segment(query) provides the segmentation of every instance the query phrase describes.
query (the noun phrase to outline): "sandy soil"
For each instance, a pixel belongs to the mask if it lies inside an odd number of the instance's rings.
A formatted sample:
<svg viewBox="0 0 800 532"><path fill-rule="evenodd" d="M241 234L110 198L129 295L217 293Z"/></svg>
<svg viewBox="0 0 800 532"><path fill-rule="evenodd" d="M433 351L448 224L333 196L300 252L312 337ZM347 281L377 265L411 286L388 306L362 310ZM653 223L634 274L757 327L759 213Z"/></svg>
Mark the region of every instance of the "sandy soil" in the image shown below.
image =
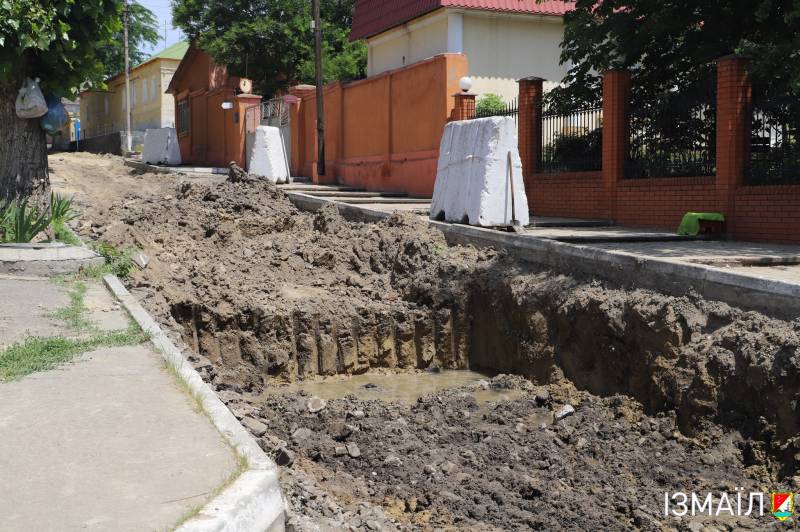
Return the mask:
<svg viewBox="0 0 800 532"><path fill-rule="evenodd" d="M800 323L783 322L697 298L676 298L642 290L627 291L516 261L502 253L449 246L418 217L403 215L375 224L349 223L330 207L315 213L299 212L277 188L263 183L203 181L177 176L132 175L114 158L67 154L50 159L59 188L75 190L87 208L79 232L123 248L135 245L152 258L127 284L151 312L182 339L200 373L285 469L283 484L296 528L363 529L457 529L486 530L557 529L630 530L759 528L761 521L746 519L709 522L663 517L663 491L731 491L737 486L763 491L799 487L800 429L797 398L800 387ZM517 399L477 404L470 386L434 393L412 405L343 397L312 413L302 392L264 398L264 390L291 381L374 371L414 371L467 367L520 374L528 378L498 376L485 385L520 390ZM568 405L576 411L556 423L538 422Z"/></svg>

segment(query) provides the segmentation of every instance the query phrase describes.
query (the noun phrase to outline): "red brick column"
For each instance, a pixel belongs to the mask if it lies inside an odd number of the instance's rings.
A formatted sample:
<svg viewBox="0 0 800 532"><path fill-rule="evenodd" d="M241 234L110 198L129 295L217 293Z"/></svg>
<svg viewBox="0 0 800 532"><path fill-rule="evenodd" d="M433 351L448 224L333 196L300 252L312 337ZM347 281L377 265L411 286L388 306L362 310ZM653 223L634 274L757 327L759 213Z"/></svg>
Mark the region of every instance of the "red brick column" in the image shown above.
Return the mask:
<svg viewBox="0 0 800 532"><path fill-rule="evenodd" d="M518 147L522 163L523 177L526 181L537 172L537 162L542 142L542 133L540 115L542 107L543 85L543 79L536 77L528 77L519 80L518 111Z"/></svg>
<svg viewBox="0 0 800 532"><path fill-rule="evenodd" d="M728 234L733 233L735 196L737 187L743 184L745 165L747 161L750 126L751 83L746 71L746 58L733 55L717 59L717 74L716 177L715 184L720 210L725 215Z"/></svg>
<svg viewBox="0 0 800 532"><path fill-rule="evenodd" d="M603 73L603 119L602 176L603 188L608 216L612 219L616 219L616 200L618 183L624 178L625 165L628 158L629 124L628 110L630 97L631 73L626 70L610 70Z"/></svg>
<svg viewBox="0 0 800 532"><path fill-rule="evenodd" d="M475 94L462 92L460 92L453 95L455 99L455 105L451 116L450 121L467 120L471 119L475 117Z"/></svg>

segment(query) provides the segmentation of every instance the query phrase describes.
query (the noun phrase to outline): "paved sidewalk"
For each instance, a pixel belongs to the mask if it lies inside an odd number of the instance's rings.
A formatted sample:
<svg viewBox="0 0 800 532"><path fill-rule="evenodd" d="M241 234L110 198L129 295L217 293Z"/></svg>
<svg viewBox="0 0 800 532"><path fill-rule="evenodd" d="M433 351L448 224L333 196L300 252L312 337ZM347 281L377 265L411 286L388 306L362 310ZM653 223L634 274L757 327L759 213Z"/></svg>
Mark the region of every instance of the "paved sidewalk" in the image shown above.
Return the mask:
<svg viewBox="0 0 800 532"><path fill-rule="evenodd" d="M32 374L15 381L0 383L0 510L3 530L169 530L195 508L205 504L237 469L235 454L204 415L194 410L194 403L166 370L162 359L148 344L96 349L52 370ZM69 304L68 288L49 281L0 278L0 292L8 303L0 309L0 344L23 341L28 334L70 337L85 336L52 316L53 309ZM89 317L99 330L115 330L127 325L127 317L101 283L90 283L84 299Z"/></svg>

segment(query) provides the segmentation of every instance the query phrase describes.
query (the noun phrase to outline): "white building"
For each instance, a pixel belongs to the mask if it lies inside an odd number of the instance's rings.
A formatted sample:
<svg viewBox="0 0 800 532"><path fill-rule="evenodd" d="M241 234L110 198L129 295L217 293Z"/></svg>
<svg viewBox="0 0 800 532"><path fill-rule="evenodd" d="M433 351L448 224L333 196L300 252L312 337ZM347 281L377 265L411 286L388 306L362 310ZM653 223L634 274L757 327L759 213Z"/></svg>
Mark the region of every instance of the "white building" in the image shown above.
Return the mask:
<svg viewBox="0 0 800 532"><path fill-rule="evenodd" d="M366 39L368 47L368 77L422 60L441 53L464 53L468 58L470 75L473 80L473 91L479 94L492 93L500 95L507 101L517 96L517 79L535 75L547 80L546 89L560 82L566 73L569 65L559 65L560 46L563 36L563 14L572 8L572 4L558 0L551 0L538 3L534 0L426 0L406 2L399 0L357 0L350 39Z"/></svg>

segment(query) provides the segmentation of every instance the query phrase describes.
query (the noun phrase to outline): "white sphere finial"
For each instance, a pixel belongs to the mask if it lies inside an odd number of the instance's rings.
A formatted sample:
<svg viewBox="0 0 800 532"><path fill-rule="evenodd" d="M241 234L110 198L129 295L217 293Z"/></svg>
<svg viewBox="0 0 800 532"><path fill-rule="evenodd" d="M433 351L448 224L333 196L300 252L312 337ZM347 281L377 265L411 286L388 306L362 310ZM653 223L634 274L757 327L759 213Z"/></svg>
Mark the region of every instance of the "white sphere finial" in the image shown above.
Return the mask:
<svg viewBox="0 0 800 532"><path fill-rule="evenodd" d="M459 79L459 86L463 93L464 92L469 92L472 86L472 80L469 76L465 76Z"/></svg>

